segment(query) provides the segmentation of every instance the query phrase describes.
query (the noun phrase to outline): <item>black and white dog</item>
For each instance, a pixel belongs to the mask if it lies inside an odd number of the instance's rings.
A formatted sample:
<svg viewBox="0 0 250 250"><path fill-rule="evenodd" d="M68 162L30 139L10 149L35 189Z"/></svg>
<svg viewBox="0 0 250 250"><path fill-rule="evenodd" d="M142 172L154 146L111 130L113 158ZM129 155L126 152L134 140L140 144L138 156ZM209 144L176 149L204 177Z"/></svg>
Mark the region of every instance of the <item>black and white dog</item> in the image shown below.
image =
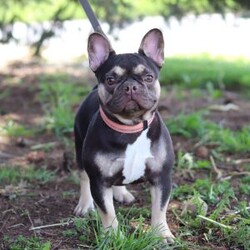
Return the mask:
<svg viewBox="0 0 250 250"><path fill-rule="evenodd" d="M152 29L143 37L138 53L116 54L109 42L104 36L98 33L92 33L88 40L88 51L90 67L97 77L98 84L87 97L78 110L75 121L75 141L77 162L81 170L81 192L79 202L75 209L75 215L84 214L93 209L95 204L99 212L104 228L110 228L117 229L118 225L112 198L120 202L130 203L135 199L124 185L143 179L147 180L151 185L152 211L152 227L159 227L160 235L171 243L174 237L169 229L166 218L166 212L171 190L171 171L174 161L174 154L170 135L157 110L160 93L160 84L158 80L159 72L164 60L164 42L162 32L157 29Z"/></svg>

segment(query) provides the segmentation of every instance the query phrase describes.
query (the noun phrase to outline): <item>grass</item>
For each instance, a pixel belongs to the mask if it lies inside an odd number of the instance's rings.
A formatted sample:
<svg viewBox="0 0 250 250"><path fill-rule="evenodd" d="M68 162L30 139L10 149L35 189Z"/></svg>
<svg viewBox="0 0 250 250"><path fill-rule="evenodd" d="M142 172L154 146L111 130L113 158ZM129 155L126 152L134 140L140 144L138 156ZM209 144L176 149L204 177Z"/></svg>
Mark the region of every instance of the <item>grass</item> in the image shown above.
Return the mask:
<svg viewBox="0 0 250 250"><path fill-rule="evenodd" d="M203 235L206 243L211 244L218 240L218 235L220 235L220 246L246 249L250 249L250 238L249 234L250 226L250 221L249 204L246 202L249 198L250 193L249 186L249 165L242 166L242 171L247 170L241 179L236 180L238 184L235 184L236 179L230 178L230 170L226 173L230 180L217 180L213 177L214 173L212 163L208 160L199 159L192 153L182 151L178 151L176 157L176 170L180 176L190 175L194 180L192 184L181 184L175 187L172 194L173 200L179 200L183 205L182 209L174 211L176 218L180 222L179 235L183 235L178 239L181 245L181 249L185 249L186 240L190 235L194 238ZM249 152L250 139L249 126L233 131L218 124L206 119L207 110L199 110L201 111L185 114L181 114L168 120L167 124L171 134L180 136L188 140L192 140L192 145L204 145L212 148L211 153L215 158L219 166L227 164L224 156L226 155L239 157ZM202 171L206 173L206 178L202 179L196 177L197 173ZM193 249L191 247L186 249ZM203 249L210 249L205 247Z"/></svg>
<svg viewBox="0 0 250 250"><path fill-rule="evenodd" d="M72 218L73 223L56 231L64 242L75 242L75 249L82 249L121 250L132 249L176 249L180 250L211 249L221 248L228 249L250 249L250 218L249 201L250 191L249 187L250 179L248 174L250 169L249 163L236 165L235 159L249 156L250 140L250 127L246 126L234 131L210 120L206 116L210 110L204 109L189 113L181 113L168 119L167 124L171 134L190 142L190 151L177 147L175 173L179 180L174 180L174 185L171 200L172 207L169 212L171 217L174 232L177 237L174 245L166 246L149 226L151 213L150 208L150 196L148 190L144 187L145 205L120 206L116 209L120 227L120 233L105 233L102 228L99 216L95 213L91 214L85 218ZM221 98L225 89L246 90L250 85L250 78L249 63L245 61L230 62L226 60L215 60L208 57L202 58L170 58L166 60L161 76L161 83L169 89L175 88L178 101L182 101L187 93L194 98L201 98L205 91L210 100ZM40 78L38 98L45 112L45 130L55 133L58 138L68 138L64 140L73 140L70 136L73 126L75 108L90 89L70 81L66 74L56 74ZM32 184L36 182L42 183L57 182L55 173L44 168L29 166L25 169L5 165L1 167L0 176L1 187L9 183L15 185L23 181ZM10 249L53 249L53 241L37 233L37 237L20 236L14 239L3 238L6 243L11 242ZM10 121L0 132L8 136L29 136L30 130ZM223 174L221 178L217 179L214 167L208 157L204 159L196 156L194 148L200 145L209 148L209 155L214 157L217 167ZM63 192L60 197L68 202L75 199L75 191L70 189ZM36 145L34 150L52 151L55 142ZM78 179L71 175L68 179L64 178L64 182L79 183ZM232 175L236 171L242 175ZM9 98L3 94L0 98Z"/></svg>
<svg viewBox="0 0 250 250"><path fill-rule="evenodd" d="M37 169L32 166L30 166L26 168L21 168L18 166L15 167L7 165L3 165L1 166L0 177L0 182L1 186L8 183L15 184L16 184L22 181L35 182L37 181L41 183L45 183L50 182L55 180L55 172L48 170L45 168L39 168Z"/></svg>
<svg viewBox="0 0 250 250"><path fill-rule="evenodd" d="M167 247L160 237L157 234L156 229L152 230L145 227L145 219L142 217L136 219L129 217L123 218L119 213L118 215L120 223L119 229L117 233L111 230L104 232L100 219L97 212L93 212L85 218L73 218L70 220L74 223L66 229L62 229L62 236L67 239L73 241L78 238L77 243L75 245L76 249L81 249L85 247L89 249L112 250L134 249L139 250L143 249L147 250L156 249L173 249ZM50 249L50 242L42 241L42 238L36 237L25 238L20 236L11 244L10 249ZM8 241L7 237L5 240Z"/></svg>
<svg viewBox="0 0 250 250"><path fill-rule="evenodd" d="M250 126L246 126L248 127L244 127L240 130L236 131L232 131L229 129L219 129L211 132L211 139L210 137L211 142L214 142L219 144L219 148L217 149L221 152L236 153L245 153L249 152L250 144Z"/></svg>
<svg viewBox="0 0 250 250"><path fill-rule="evenodd" d="M229 60L225 58L212 58L208 56L190 56L189 58L181 57L166 58L163 68L161 72L161 83L164 85L174 85L172 84L180 85L188 87L200 87L204 88L208 87L208 84L213 85L217 88L234 88L238 89L247 87L250 88L250 73L249 69L250 65L250 62L245 60Z"/></svg>
<svg viewBox="0 0 250 250"><path fill-rule="evenodd" d="M104 250L149 249L179 249L183 250L206 249L212 249L208 246L213 243L220 234L220 246L247 249L249 248L249 230L250 214L247 208L247 202L242 202L238 203L233 212L225 212L231 208L230 203L231 194L232 190L225 191L229 184L225 182L222 189L218 186L214 189L218 197L218 203L213 205L213 210L210 209L211 205L209 201L205 202L201 194L196 191L188 200L191 206L187 206L185 213L175 210L176 220L184 226L179 226L177 238L173 245L167 245L157 236L157 232L148 227L149 218L137 214L133 218L134 212L130 212L131 208L126 208L128 216L124 216L118 212L118 219L120 223L119 230L116 234L112 231L104 232L97 212L93 212L85 218L72 218L73 224L61 230L61 235L67 241L74 241L76 249L97 249ZM38 237L26 237L20 236L11 243L10 249L51 249L50 242ZM202 234L205 241L203 246L187 240L190 236L195 238ZM201 185L201 182L198 183L197 191ZM4 241L10 241L7 237ZM208 205L208 213L206 208L204 209ZM221 190L224 190L224 195Z"/></svg>
<svg viewBox="0 0 250 250"><path fill-rule="evenodd" d="M20 235L11 246L10 249L13 250L18 250L22 249L29 250L49 250L51 249L51 245L49 241L45 242L38 237L33 237L27 238L21 235Z"/></svg>
<svg viewBox="0 0 250 250"><path fill-rule="evenodd" d="M28 128L13 121L14 120L8 120L6 124L1 127L0 128L0 135L2 135L12 137L20 137L25 136L25 137L34 135L36 132L36 130L34 129Z"/></svg>
<svg viewBox="0 0 250 250"><path fill-rule="evenodd" d="M208 179L198 179L191 185L181 185L173 190L173 198L179 200L184 201L184 208L181 213L178 210L174 212L177 218L184 227L179 229L184 234L195 236L195 235L203 233L206 237L206 241L212 243L219 233L221 245L233 247L243 247L243 249L249 249L250 245L249 241L250 217L249 208L247 208L247 202L242 201L238 201L234 190L229 181L224 181L216 183Z"/></svg>
<svg viewBox="0 0 250 250"><path fill-rule="evenodd" d="M179 135L183 136L187 138L196 137L200 138L205 136L206 135L208 131L213 130L218 128L218 125L214 124L211 122L204 119L204 112L193 112L195 113L185 114L179 114L179 115L167 120L167 125L172 135Z"/></svg>
<svg viewBox="0 0 250 250"><path fill-rule="evenodd" d="M45 127L50 130L54 131L57 136L59 136L73 131L73 127L75 111L73 109L74 105L79 105L80 101L82 100L89 90L88 88L80 86L76 84L69 83L65 75L55 75L52 79L50 78L41 79L40 90L38 98L40 101L46 114L45 119ZM50 83L54 80L53 84Z"/></svg>
<svg viewBox="0 0 250 250"><path fill-rule="evenodd" d="M194 141L195 139L199 142L201 142L204 144L213 144L218 146L216 148L217 152L236 153L248 153L250 146L250 126L243 127L242 129L235 131L225 128L217 124L206 119L204 110L197 112L186 114L181 114L168 120L167 125L172 135L179 135L184 137L188 139L192 138Z"/></svg>

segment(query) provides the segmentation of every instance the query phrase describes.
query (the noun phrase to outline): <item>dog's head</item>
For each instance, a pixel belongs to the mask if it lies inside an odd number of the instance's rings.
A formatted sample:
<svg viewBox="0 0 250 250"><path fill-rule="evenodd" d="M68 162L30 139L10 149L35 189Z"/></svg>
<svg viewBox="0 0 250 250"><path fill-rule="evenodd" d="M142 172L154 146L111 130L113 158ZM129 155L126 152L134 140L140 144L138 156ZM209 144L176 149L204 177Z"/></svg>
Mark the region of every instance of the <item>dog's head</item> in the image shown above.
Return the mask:
<svg viewBox="0 0 250 250"><path fill-rule="evenodd" d="M116 54L109 42L104 36L98 33L94 33L89 36L88 43L88 50L90 67L95 74L98 80L98 91L101 107L111 115L116 117L121 122L127 124L134 124L151 117L157 106L160 95L160 85L158 79L159 72L164 60L164 44L162 32L157 29L151 29L143 38L139 48L138 53Z"/></svg>

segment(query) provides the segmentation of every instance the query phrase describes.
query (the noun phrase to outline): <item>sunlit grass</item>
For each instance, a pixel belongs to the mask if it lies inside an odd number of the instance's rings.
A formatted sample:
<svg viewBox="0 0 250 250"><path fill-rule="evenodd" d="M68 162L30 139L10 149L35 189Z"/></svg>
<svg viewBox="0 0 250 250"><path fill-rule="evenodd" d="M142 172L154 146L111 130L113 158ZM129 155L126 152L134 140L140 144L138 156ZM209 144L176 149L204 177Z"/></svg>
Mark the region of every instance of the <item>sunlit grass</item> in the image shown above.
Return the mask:
<svg viewBox="0 0 250 250"><path fill-rule="evenodd" d="M31 128L27 128L24 126L13 121L14 120L10 120L4 125L0 126L0 135L3 135L11 137L27 136L31 136L35 134L38 131L35 129Z"/></svg>
<svg viewBox="0 0 250 250"><path fill-rule="evenodd" d="M212 58L207 56L187 57L178 57L166 58L164 65L161 72L161 77L160 77L162 85L175 85L173 84L181 85L188 88L193 87L201 87L205 88L209 84L213 84L217 88L233 88L240 89L246 87L250 87L250 62L243 60L230 60L223 58Z"/></svg>

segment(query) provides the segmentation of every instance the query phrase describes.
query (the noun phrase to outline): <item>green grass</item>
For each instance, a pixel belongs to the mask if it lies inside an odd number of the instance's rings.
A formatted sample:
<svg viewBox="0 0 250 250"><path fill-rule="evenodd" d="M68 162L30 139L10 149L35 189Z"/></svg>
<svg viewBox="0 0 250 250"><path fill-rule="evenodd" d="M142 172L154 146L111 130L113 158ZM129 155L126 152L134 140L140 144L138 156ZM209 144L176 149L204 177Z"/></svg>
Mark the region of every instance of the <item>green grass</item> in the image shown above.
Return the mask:
<svg viewBox="0 0 250 250"><path fill-rule="evenodd" d="M150 207L150 197L147 187L145 194L146 203L143 207L135 205L131 206L118 206L116 210L121 229L118 234L104 232L98 214L94 213L83 219L79 218L73 218L73 223L69 226L62 228L59 236L70 242L76 242L76 248L82 249L86 246L90 249L124 250L129 249L178 249L183 250L208 249L219 246L226 249L250 249L250 214L248 201L250 193L249 185L250 181L249 172L249 163L237 165L240 171L246 172L241 176L235 176L231 173L233 169L234 159L240 159L248 156L250 145L250 127L246 126L239 130L233 131L209 120L207 116L209 109L190 113L181 113L168 119L167 124L171 134L189 141L191 146L190 153L181 148L176 155L176 163L174 171L179 178L172 192L172 204L182 204L168 211L176 225L175 229L176 241L172 246L165 246L153 230L149 230L151 212ZM230 62L207 58L171 58L166 60L161 77L161 82L169 88L174 87L179 101L185 98L186 91L194 98L203 98L204 90L211 101L221 97L225 88L240 89L244 90L250 86L249 72L249 63L242 61ZM71 81L67 75L63 74L41 76L39 88L38 99L41 103L45 112L45 126L47 130L52 131L59 137L67 135L68 132L72 132L74 117L74 110L90 89ZM44 183L55 181L55 173L44 168L37 169L31 166L26 169L2 165L0 173L0 182L2 186L8 183L17 184L23 181ZM37 237L27 237L22 236L12 240L5 238L6 242L12 242L10 249L52 249L52 241L46 240L41 236ZM209 158L203 159L197 158L193 149L198 145L203 145L209 148L209 156L213 156L218 168L223 172L223 178L219 180L216 179L213 167ZM1 132L11 136L29 135L29 129L10 121ZM37 145L32 149L50 151L54 146L54 142ZM67 190L61 193L62 199L71 200L76 195L75 191ZM71 174L66 181L79 184L79 179Z"/></svg>
<svg viewBox="0 0 250 250"><path fill-rule="evenodd" d="M26 167L27 168L8 166L10 165L2 165L0 168L0 184L3 185L8 183L15 184L19 183L20 181L24 181L33 182L37 181L41 183L45 183L53 181L55 178L55 172L48 170L45 168L40 168L36 169L32 166Z"/></svg>
<svg viewBox="0 0 250 250"><path fill-rule="evenodd" d="M167 125L172 135L180 135L185 137L188 138L198 137L199 138L204 137L207 133L207 132L218 128L218 125L215 124L209 121L204 119L204 112L193 112L195 113L185 114L181 113L177 116L173 117L167 121Z"/></svg>
<svg viewBox="0 0 250 250"><path fill-rule="evenodd" d="M248 176L246 176L241 178L241 182L239 187L239 191L240 193L245 195L250 196L250 184L249 186L250 180L250 175ZM248 171L249 172L250 174L250 171Z"/></svg>
<svg viewBox="0 0 250 250"><path fill-rule="evenodd" d="M167 125L172 135L179 135L189 139L195 140L204 144L213 144L217 145L216 149L218 152L237 153L245 153L249 152L250 144L250 127L248 126L242 128L242 129L235 131L229 130L231 129L224 128L217 124L208 120L204 116L204 111L187 114L181 114L168 120Z"/></svg>
<svg viewBox="0 0 250 250"><path fill-rule="evenodd" d="M18 137L25 136L25 137L34 135L37 131L37 130L32 128L28 128L13 121L14 120L9 120L4 126L0 127L0 135L3 135L11 137Z"/></svg>
<svg viewBox="0 0 250 250"><path fill-rule="evenodd" d="M54 131L57 136L59 137L64 134L66 134L73 131L73 126L75 113L73 109L74 105L79 105L80 102L89 91L89 89L83 86L80 86L74 83L70 83L67 75L61 74L57 75L54 75L40 79L41 82L38 97L42 105L45 112L45 125L46 129Z"/></svg>
<svg viewBox="0 0 250 250"><path fill-rule="evenodd" d="M120 223L118 233L111 230L107 232L104 231L101 223L100 218L97 212L93 212L85 218L75 218L73 227L70 228L63 231L63 236L71 239L78 238L82 243L78 244L79 247L83 246L87 246L93 249L108 250L139 249L137 250L144 249L168 249L162 240L157 234L156 230L147 229L146 226L144 217L137 214L137 218L133 217L134 210L131 208L126 208L127 212L126 217L118 212L118 219Z"/></svg>
<svg viewBox="0 0 250 250"><path fill-rule="evenodd" d="M20 235L10 247L9 249L12 250L18 250L22 249L29 250L49 250L51 249L51 245L49 241L46 241L46 242L42 240L38 237L33 237L27 238L21 235Z"/></svg>
<svg viewBox="0 0 250 250"><path fill-rule="evenodd" d="M185 226L180 228L180 232L185 235L191 235L194 237L202 233L205 235L207 242L217 241L218 233L220 236L220 245L235 247L245 247L242 249L249 249L250 245L249 237L250 223L250 217L249 208L247 208L247 202L238 201L238 200L235 194L235 188L232 187L230 181L225 181L215 182L209 179L199 179L190 185L181 185L173 190L173 198L182 201L184 205L182 212L178 211L174 211L176 219Z"/></svg>
<svg viewBox="0 0 250 250"><path fill-rule="evenodd" d="M229 130L231 129L220 129L211 131L211 139L210 137L211 142L214 142L219 144L219 148L217 149L221 152L238 153L245 153L249 152L250 144L250 126L246 126L248 127L244 127L240 130L234 131Z"/></svg>
<svg viewBox="0 0 250 250"><path fill-rule="evenodd" d="M242 60L229 60L222 58L213 58L205 56L198 56L194 57L190 56L189 58L185 57L180 57L166 58L164 65L162 69L160 78L162 85L181 85L188 88L193 87L202 87L204 88L209 87L208 84L216 87L217 88L234 88L238 89L246 87L250 87L250 62Z"/></svg>
<svg viewBox="0 0 250 250"><path fill-rule="evenodd" d="M69 229L65 229L62 233L62 236L67 239L73 240L77 237L79 237L78 243L76 244L77 248L75 249L84 249L87 247L88 249L111 250L120 250L131 249L138 250L145 249L143 250L160 249L174 249L171 247L167 247L160 237L157 236L155 231L151 230L145 232L143 227L143 223L139 222L137 224L137 228L133 229L133 233L127 234L127 229L128 225L124 225L120 226L120 230L117 234L112 231L104 232L101 226L99 220L98 222L93 218L91 223L89 220L83 219L79 219L75 220L73 228ZM24 249L30 250L36 249L47 250L51 249L51 245L49 241L45 242L40 237L34 237L26 238L22 236L19 236L10 247L11 250Z"/></svg>

